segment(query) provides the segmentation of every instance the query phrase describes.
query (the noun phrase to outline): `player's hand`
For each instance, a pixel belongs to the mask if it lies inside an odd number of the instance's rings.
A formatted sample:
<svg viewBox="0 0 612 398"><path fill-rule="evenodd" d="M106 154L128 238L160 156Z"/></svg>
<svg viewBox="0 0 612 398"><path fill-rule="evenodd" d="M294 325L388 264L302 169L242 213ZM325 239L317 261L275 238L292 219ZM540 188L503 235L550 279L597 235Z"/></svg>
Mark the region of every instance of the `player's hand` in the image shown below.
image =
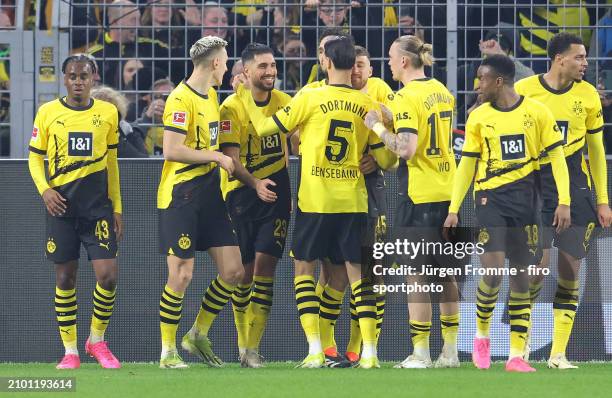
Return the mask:
<svg viewBox="0 0 612 398"><path fill-rule="evenodd" d="M445 240L450 241L451 236L452 232L451 230L457 227L459 220L457 213L449 213L443 225L443 229L442 233Z"/></svg>
<svg viewBox="0 0 612 398"><path fill-rule="evenodd" d="M375 171L378 167L376 161L372 155L368 154L366 154L360 159L359 168L363 175L369 174Z"/></svg>
<svg viewBox="0 0 612 398"><path fill-rule="evenodd" d="M380 106L382 117L383 122L387 128L392 128L393 124L393 114L391 110L385 105L384 104L380 104Z"/></svg>
<svg viewBox="0 0 612 398"><path fill-rule="evenodd" d="M237 92L240 85L246 86L247 84L247 80L245 74L242 72L232 77L231 84L232 88L234 92Z"/></svg>
<svg viewBox="0 0 612 398"><path fill-rule="evenodd" d="M121 240L123 236L123 228L122 215L119 213L114 212L114 230L116 237L117 242L121 241Z"/></svg>
<svg viewBox="0 0 612 398"><path fill-rule="evenodd" d="M55 216L60 216L64 214L67 208L66 199L55 190L51 188L43 191L42 198L48 211L50 215Z"/></svg>
<svg viewBox="0 0 612 398"><path fill-rule="evenodd" d="M229 176L230 176L234 173L235 167L233 159L230 157L220 153L218 153L219 157L216 163L225 170L226 170Z"/></svg>
<svg viewBox="0 0 612 398"><path fill-rule="evenodd" d="M180 9L178 10L181 15L185 21L189 25L202 25L202 15L200 11L199 6L192 0L185 0L185 10Z"/></svg>
<svg viewBox="0 0 612 398"><path fill-rule="evenodd" d="M364 122L368 129L372 130L374 125L382 120L379 112L375 110L370 110L366 115Z"/></svg>
<svg viewBox="0 0 612 398"><path fill-rule="evenodd" d="M570 227L571 223L571 219L570 206L566 205L561 205L561 204L557 206L554 215L553 224L556 228L556 232L559 233L566 229Z"/></svg>
<svg viewBox="0 0 612 398"><path fill-rule="evenodd" d="M375 241L378 242L384 242L386 236L387 230L386 216L384 215L380 215L377 219L377 223L375 227Z"/></svg>
<svg viewBox="0 0 612 398"><path fill-rule="evenodd" d="M599 222L602 227L607 228L611 226L612 222L612 212L608 204L601 204L597 205L597 213Z"/></svg>
<svg viewBox="0 0 612 398"><path fill-rule="evenodd" d="M258 196L262 201L269 203L276 201L277 195L275 192L268 189L268 186L276 186L275 182L269 179L265 179L261 180L257 180L255 188Z"/></svg>

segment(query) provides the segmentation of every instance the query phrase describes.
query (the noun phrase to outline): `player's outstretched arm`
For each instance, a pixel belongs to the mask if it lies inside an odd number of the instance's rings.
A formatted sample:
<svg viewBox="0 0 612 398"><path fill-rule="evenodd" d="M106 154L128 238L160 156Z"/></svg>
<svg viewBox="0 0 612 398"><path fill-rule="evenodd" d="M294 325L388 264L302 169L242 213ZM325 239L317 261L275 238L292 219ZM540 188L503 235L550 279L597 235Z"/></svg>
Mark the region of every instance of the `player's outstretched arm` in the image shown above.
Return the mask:
<svg viewBox="0 0 612 398"><path fill-rule="evenodd" d="M240 148L233 146L225 146L222 150L225 155L233 159L234 165L234 172L233 176L246 186L256 190L258 197L265 202L273 202L278 198L275 192L268 189L269 185L275 186L274 180L266 179L262 180L252 175L244 166L240 160Z"/></svg>
<svg viewBox="0 0 612 398"><path fill-rule="evenodd" d="M163 151L165 160L191 164L202 164L216 162L231 175L234 173L234 164L232 159L220 152L207 150L195 150L184 145L185 135L168 130L164 130L163 143Z"/></svg>
<svg viewBox="0 0 612 398"><path fill-rule="evenodd" d="M266 136L274 134L279 131L279 127L277 123L274 119L275 116L270 117L266 117L260 108L256 104L251 94L250 90L247 89L241 84L238 89L236 94L243 104L250 118L252 124L258 136ZM281 129L285 134L288 131Z"/></svg>

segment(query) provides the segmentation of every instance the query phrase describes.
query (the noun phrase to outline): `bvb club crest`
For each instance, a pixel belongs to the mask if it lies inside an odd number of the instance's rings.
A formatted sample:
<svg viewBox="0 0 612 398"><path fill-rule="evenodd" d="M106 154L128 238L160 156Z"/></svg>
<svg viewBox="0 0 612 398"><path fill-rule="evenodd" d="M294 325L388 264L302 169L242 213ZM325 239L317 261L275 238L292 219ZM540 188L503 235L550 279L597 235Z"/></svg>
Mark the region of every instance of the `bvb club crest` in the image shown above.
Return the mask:
<svg viewBox="0 0 612 398"><path fill-rule="evenodd" d="M191 240L189 236L190 235L181 234L181 236L178 241L178 243L179 247L183 250L186 250L190 248L191 244Z"/></svg>
<svg viewBox="0 0 612 398"><path fill-rule="evenodd" d="M49 238L46 247L48 252L52 254L53 253L56 251L57 247L53 239L51 238Z"/></svg>
<svg viewBox="0 0 612 398"><path fill-rule="evenodd" d="M533 127L535 125L535 121L533 117L529 114L524 114L523 117L523 125L525 129L529 129Z"/></svg>
<svg viewBox="0 0 612 398"><path fill-rule="evenodd" d="M101 127L102 123L102 122L101 118L99 114L95 114L92 119L92 123L94 127Z"/></svg>
<svg viewBox="0 0 612 398"><path fill-rule="evenodd" d="M490 236L486 228L481 228L478 237L478 243L482 244L486 244L489 241L490 237Z"/></svg>
<svg viewBox="0 0 612 398"><path fill-rule="evenodd" d="M582 101L575 101L573 106L572 109L576 116L581 116L584 111L583 104L582 106Z"/></svg>

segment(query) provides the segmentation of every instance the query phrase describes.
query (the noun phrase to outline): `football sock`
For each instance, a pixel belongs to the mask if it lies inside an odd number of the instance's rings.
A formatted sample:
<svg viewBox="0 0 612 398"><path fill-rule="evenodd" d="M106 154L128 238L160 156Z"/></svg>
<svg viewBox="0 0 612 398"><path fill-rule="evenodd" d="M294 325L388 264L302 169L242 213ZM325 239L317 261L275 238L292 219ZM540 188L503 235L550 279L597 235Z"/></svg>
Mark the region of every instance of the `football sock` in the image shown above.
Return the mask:
<svg viewBox="0 0 612 398"><path fill-rule="evenodd" d="M510 321L510 354L509 358L522 357L523 355L527 339L528 328L530 323L531 306L530 293L526 292L522 293L511 291L508 304L508 310Z"/></svg>
<svg viewBox="0 0 612 398"><path fill-rule="evenodd" d="M273 284L274 278L254 275L254 286L251 295L251 300L248 311L249 317L249 327L247 348L251 349L258 350L271 310L273 297Z"/></svg>
<svg viewBox="0 0 612 398"><path fill-rule="evenodd" d="M182 314L182 305L184 294L174 291L167 285L166 285L161 295L159 308L160 326L162 345L162 355L170 351L176 351L176 334Z"/></svg>
<svg viewBox="0 0 612 398"><path fill-rule="evenodd" d="M551 356L561 353L565 354L573 326L578 304L579 294L579 280L567 280L558 278L558 282L556 294L553 303L553 313L554 317L553 334L553 339L551 351Z"/></svg>
<svg viewBox="0 0 612 398"><path fill-rule="evenodd" d="M476 313L477 317L476 319L477 327L477 337L482 338L489 337L490 323L499 293L499 287L494 288L489 286L481 279L478 286L477 293Z"/></svg>
<svg viewBox="0 0 612 398"><path fill-rule="evenodd" d="M93 295L93 313L91 321L90 333L90 337L89 339L91 344L95 344L104 340L104 334L112 314L115 300L116 288L112 291L104 289L97 283Z"/></svg>
<svg viewBox="0 0 612 398"><path fill-rule="evenodd" d="M352 293L354 294L356 308L359 319L359 324L364 346L364 350L362 357L366 358L376 356L376 324L377 320L376 309L376 298L371 284L368 279L364 278L351 284ZM366 345L368 349L366 353Z"/></svg>
<svg viewBox="0 0 612 398"><path fill-rule="evenodd" d="M458 312L457 314L450 315L440 315L441 331L442 336L445 348L455 352L457 348L457 339L459 323L460 316Z"/></svg>
<svg viewBox="0 0 612 398"><path fill-rule="evenodd" d="M195 336L196 332L201 335L207 335L210 328L213 322L219 313L231 297L236 287L225 282L224 282L219 275L213 280L206 291L202 300L201 306L195 321L194 326L190 331L192 336Z"/></svg>
<svg viewBox="0 0 612 398"><path fill-rule="evenodd" d="M309 344L309 354L317 354L322 352L319 327L319 299L315 293L315 284L314 277L309 275L302 275L294 277L294 282L296 302L301 325Z"/></svg>
<svg viewBox="0 0 612 398"><path fill-rule="evenodd" d="M351 291L350 300L350 336L346 351L355 353L359 355L361 351L362 340L361 331L359 325L359 319L356 308L355 303L355 296Z"/></svg>
<svg viewBox="0 0 612 398"><path fill-rule="evenodd" d="M59 331L65 349L65 353L78 355L77 342L77 326L76 322L77 318L77 308L76 289L63 290L56 286L55 293L55 308Z"/></svg>
<svg viewBox="0 0 612 398"><path fill-rule="evenodd" d="M423 358L430 358L429 343L429 339L431 328L431 321L424 322L411 320L409 322L411 338L413 346L414 354L415 354Z"/></svg>
<svg viewBox="0 0 612 398"><path fill-rule="evenodd" d="M340 314L342 301L344 295L344 291L339 291L327 285L324 289L324 291L320 296L319 326L322 346L324 350L337 347L334 336L335 328L335 324Z"/></svg>
<svg viewBox="0 0 612 398"><path fill-rule="evenodd" d="M384 316L386 297L385 293L378 292L376 295L376 304L377 320L376 327L377 329L376 334L376 338L377 342L378 342L383 322Z"/></svg>
<svg viewBox="0 0 612 398"><path fill-rule="evenodd" d="M248 330L249 328L247 311L251 295L251 284L238 284L235 289L232 295L232 304L234 319L238 340L238 346L240 353L244 352L246 348L248 339Z"/></svg>

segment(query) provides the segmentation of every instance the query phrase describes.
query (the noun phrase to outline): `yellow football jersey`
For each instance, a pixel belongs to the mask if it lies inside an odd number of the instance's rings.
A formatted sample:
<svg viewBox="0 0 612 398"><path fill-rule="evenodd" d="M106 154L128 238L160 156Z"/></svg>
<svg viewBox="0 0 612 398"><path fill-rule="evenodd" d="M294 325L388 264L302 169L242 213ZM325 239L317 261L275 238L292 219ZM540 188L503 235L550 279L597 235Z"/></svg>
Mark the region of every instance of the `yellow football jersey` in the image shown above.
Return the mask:
<svg viewBox="0 0 612 398"><path fill-rule="evenodd" d="M552 113L563 136L563 147L566 158L567 157L584 148L586 134L602 132L604 123L600 98L596 88L586 81L574 82L567 88L563 90L555 90L548 85L542 75L535 75L521 80L515 84L516 91L521 95L537 100L545 105ZM550 163L549 157L545 156L540 160L542 164Z"/></svg>
<svg viewBox="0 0 612 398"><path fill-rule="evenodd" d="M220 148L227 146L238 146L240 150L240 156L241 162L250 173L257 178L264 179L286 167L285 155L287 151L285 136L281 132L265 137L258 137L251 123L250 117L239 98L235 94L231 94L222 104L220 108L220 134L219 138ZM288 104L292 97L288 95L276 89L271 91L268 100L262 103L256 103L262 110L265 116L271 116ZM236 178L228 178L227 171L221 170L221 186L224 199L229 192L244 185Z"/></svg>
<svg viewBox="0 0 612 398"><path fill-rule="evenodd" d="M171 92L166 103L163 118L164 129L173 132L185 135L184 145L195 150L218 150L219 120L219 107L216 91L211 87L206 95L200 94L183 81ZM188 164L165 160L160 183L158 190L157 205L161 210L167 208L172 200L172 192L176 185L187 183L197 177L207 174L216 167L216 163L196 164Z"/></svg>
<svg viewBox="0 0 612 398"><path fill-rule="evenodd" d="M398 169L399 192L407 194L414 203L427 203L447 201L451 200L451 187L456 168L456 164L452 144L453 115L455 107L455 98L442 83L432 78L426 78L413 80L395 94L391 107L394 117L394 130L399 134L418 134L416 153L410 160L400 160L400 165Z"/></svg>
<svg viewBox="0 0 612 398"><path fill-rule="evenodd" d="M302 90L301 94L293 98L287 106L273 115L270 121L252 118L259 135L272 134L277 127L284 132L288 132L300 125L301 155L301 165L300 184L298 194L298 205L301 211L313 213L366 213L368 209L367 200L367 193L363 176L359 169L359 161L368 148L379 163L385 163L384 157L388 153L376 135L365 126L364 119L368 111L379 107L368 95L344 85L325 85L324 87ZM249 92L238 90L242 103L252 103Z"/></svg>
<svg viewBox="0 0 612 398"><path fill-rule="evenodd" d="M533 177L532 173L539 168L538 159L543 152L562 145L562 135L554 120L552 113L542 104L535 100L521 96L519 101L512 108L500 109L488 102L481 105L469 115L466 125L466 135L462 156L478 158L475 182L475 191L495 189L520 180L527 177Z"/></svg>
<svg viewBox="0 0 612 398"><path fill-rule="evenodd" d="M91 212L107 205L110 199L115 212L121 213L121 200L119 190L117 159L119 113L114 105L98 99L91 99L88 106L78 108L68 105L63 97L44 104L40 107L35 118L33 130L29 145L30 152L41 156L46 154L48 158L48 186L44 176L32 175L39 189L53 188L68 200L69 208L66 216L78 216L83 217L92 216ZM113 163L113 172L117 173L116 180L112 184L107 171L111 162Z"/></svg>
<svg viewBox="0 0 612 398"><path fill-rule="evenodd" d="M367 81L366 87L364 92L371 97L375 101L387 105L393 100L394 96L393 91L385 81L379 78L375 77L370 77Z"/></svg>

